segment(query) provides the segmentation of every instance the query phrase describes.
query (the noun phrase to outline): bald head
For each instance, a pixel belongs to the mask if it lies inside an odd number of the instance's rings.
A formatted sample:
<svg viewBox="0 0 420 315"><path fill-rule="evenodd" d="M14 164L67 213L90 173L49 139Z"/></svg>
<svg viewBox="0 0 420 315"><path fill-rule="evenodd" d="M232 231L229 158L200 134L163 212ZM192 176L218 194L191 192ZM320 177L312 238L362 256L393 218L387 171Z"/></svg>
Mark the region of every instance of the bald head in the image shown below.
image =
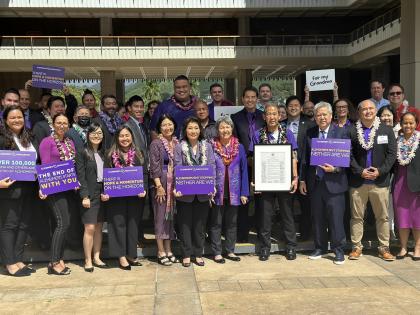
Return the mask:
<svg viewBox="0 0 420 315"><path fill-rule="evenodd" d="M358 109L359 117L362 123L363 124L368 127L372 124L375 119L377 112L376 105L370 100L365 100L361 102L360 102L358 106Z"/></svg>

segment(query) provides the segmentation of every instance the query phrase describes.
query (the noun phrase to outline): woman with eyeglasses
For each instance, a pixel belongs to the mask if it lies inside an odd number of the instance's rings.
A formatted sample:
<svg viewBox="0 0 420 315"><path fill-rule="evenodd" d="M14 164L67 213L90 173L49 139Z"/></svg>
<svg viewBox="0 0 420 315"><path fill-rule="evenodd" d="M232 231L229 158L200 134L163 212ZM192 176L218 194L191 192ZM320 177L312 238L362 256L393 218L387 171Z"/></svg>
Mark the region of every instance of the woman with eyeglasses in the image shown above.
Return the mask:
<svg viewBox="0 0 420 315"><path fill-rule="evenodd" d="M67 231L70 225L70 208L73 197L73 191L66 191L53 194L46 196L39 190L39 195L41 199L46 199L47 203L52 211L56 220L56 227L54 231L51 246L51 258L48 267L48 274L57 275L69 275L71 271L65 264L63 260ZM41 160L41 164L45 164L70 160L74 161L75 155L75 147L73 141L65 135L69 128L69 119L63 114L58 114L52 118L53 132L51 136L45 138L40 142L39 152Z"/></svg>
<svg viewBox="0 0 420 315"><path fill-rule="evenodd" d="M333 107L334 119L333 124L341 128L346 128L350 126L357 120L356 113L354 106L351 102L351 101L345 98L341 98L341 99L336 100L333 105Z"/></svg>
<svg viewBox="0 0 420 315"><path fill-rule="evenodd" d="M107 268L108 266L101 260L100 256L102 240L102 227L104 220L104 215L103 206L101 200L103 189L103 176L104 154L102 146L103 134L101 127L98 123L92 123L87 128L86 138L87 142L85 149L76 153L76 169L80 186L79 192L81 200L81 216L84 229L83 243L85 258L85 263L84 270L87 272L94 272L94 266L100 268ZM93 260L92 257L92 250L93 252Z"/></svg>

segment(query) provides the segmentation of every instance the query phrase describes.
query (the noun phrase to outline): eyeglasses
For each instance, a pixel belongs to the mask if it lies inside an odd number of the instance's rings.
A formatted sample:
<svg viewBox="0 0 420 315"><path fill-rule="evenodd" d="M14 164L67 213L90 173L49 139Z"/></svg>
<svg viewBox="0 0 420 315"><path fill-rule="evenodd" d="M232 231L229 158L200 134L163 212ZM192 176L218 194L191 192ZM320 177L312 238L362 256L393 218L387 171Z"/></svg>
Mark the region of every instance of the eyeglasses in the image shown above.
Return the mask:
<svg viewBox="0 0 420 315"><path fill-rule="evenodd" d="M390 92L389 95L392 96L401 95L402 93L402 91L398 91L396 92Z"/></svg>
<svg viewBox="0 0 420 315"><path fill-rule="evenodd" d="M102 132L98 132L96 133L90 133L89 135L93 137L103 137L103 133Z"/></svg>

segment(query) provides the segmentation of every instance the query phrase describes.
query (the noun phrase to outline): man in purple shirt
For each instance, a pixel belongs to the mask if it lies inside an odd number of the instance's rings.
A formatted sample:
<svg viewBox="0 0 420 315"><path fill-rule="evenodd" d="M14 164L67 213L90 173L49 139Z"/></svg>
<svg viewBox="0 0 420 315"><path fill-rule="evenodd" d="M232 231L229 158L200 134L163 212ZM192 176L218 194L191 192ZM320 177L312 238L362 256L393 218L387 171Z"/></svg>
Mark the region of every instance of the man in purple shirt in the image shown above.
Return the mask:
<svg viewBox="0 0 420 315"><path fill-rule="evenodd" d="M164 101L158 106L153 115L150 125L152 139L156 139L157 135L155 131L158 121L161 115L165 114L169 114L175 121L177 126L174 134L179 138L182 128L184 122L186 118L190 117L195 115L194 105L197 98L191 95L191 88L190 83L188 77L180 75L175 78L173 82L174 90L174 95L168 99Z"/></svg>
<svg viewBox="0 0 420 315"><path fill-rule="evenodd" d="M364 216L367 202L370 201L374 214L375 214L377 234L379 245L378 249L379 253L379 257L387 261L392 261L396 258L389 252L389 230L388 215L390 172L396 159L397 153L397 146L395 136L392 128L380 122L379 118L376 116L377 110L375 103L370 100L366 100L359 103L358 110L360 119L356 123L350 130L350 137L352 145L351 164L351 171L349 179L351 206L351 239L353 247L352 251L349 256L349 259L356 260L362 255L362 244Z"/></svg>

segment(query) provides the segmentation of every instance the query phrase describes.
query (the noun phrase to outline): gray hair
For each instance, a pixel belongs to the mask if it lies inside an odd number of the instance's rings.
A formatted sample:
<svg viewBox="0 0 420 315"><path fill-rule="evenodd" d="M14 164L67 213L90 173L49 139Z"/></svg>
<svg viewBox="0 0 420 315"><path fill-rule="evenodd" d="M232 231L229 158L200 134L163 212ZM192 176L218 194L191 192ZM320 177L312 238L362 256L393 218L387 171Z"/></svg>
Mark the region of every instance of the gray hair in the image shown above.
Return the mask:
<svg viewBox="0 0 420 315"><path fill-rule="evenodd" d="M234 128L234 124L231 118L227 115L224 115L217 119L216 124L217 135L219 136L219 127L221 123L225 123L229 125L233 130Z"/></svg>
<svg viewBox="0 0 420 315"><path fill-rule="evenodd" d="M278 105L273 102L271 102L267 103L264 107L264 113L266 112L268 107L272 107L276 108L277 111L278 109Z"/></svg>
<svg viewBox="0 0 420 315"><path fill-rule="evenodd" d="M374 105L375 109L376 108L376 104L371 100L369 99L367 99L362 101L358 104L357 109L358 111L361 107L363 103L368 102L369 102Z"/></svg>
<svg viewBox="0 0 420 315"><path fill-rule="evenodd" d="M328 111L331 115L333 112L332 107L330 103L322 101L320 102L318 102L314 107L314 114L316 115L318 110L322 108L327 108Z"/></svg>
<svg viewBox="0 0 420 315"><path fill-rule="evenodd" d="M81 104L82 105L78 105L76 108L75 113L76 116L78 114L80 110L84 109L89 110L90 113L90 110L88 106Z"/></svg>

